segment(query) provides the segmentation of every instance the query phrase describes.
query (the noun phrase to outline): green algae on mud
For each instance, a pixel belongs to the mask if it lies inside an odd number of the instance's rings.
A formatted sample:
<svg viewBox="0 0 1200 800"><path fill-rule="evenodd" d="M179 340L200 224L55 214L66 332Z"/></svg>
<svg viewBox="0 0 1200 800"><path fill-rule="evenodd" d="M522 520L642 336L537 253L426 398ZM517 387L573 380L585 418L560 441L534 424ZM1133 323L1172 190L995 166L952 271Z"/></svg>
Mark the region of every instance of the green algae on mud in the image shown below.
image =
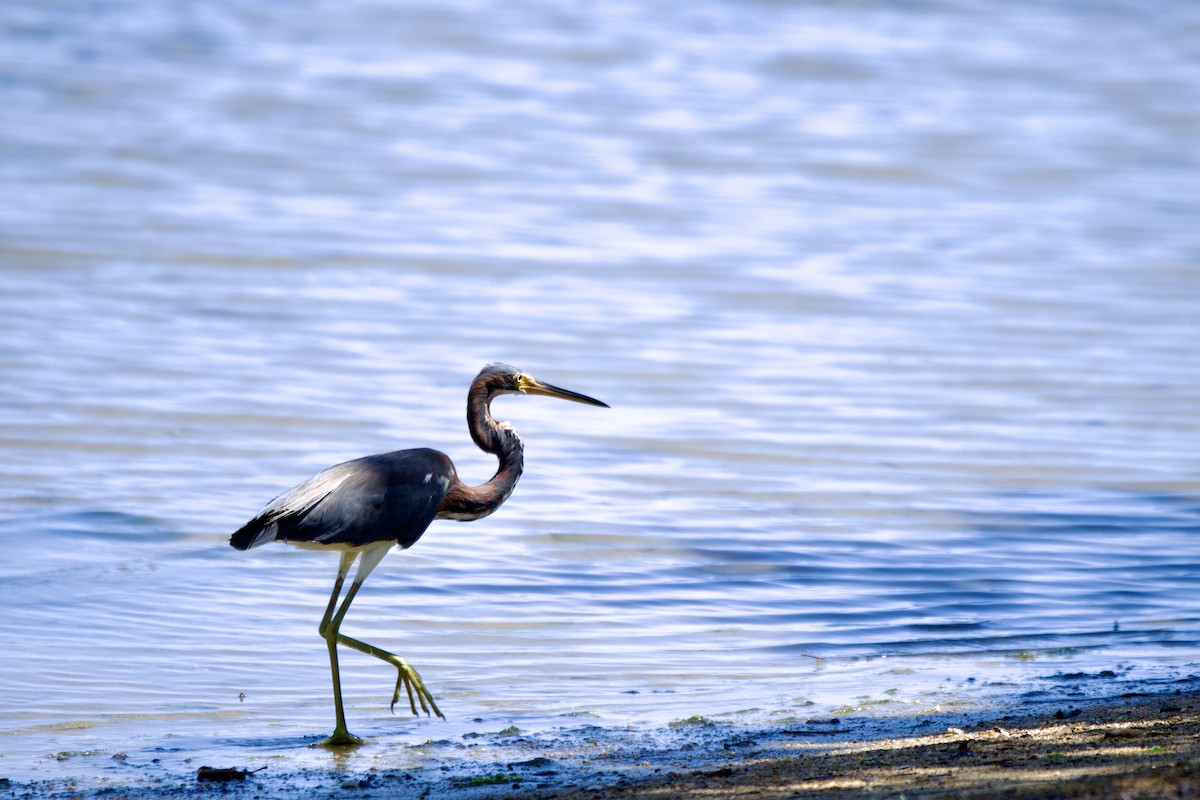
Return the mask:
<svg viewBox="0 0 1200 800"><path fill-rule="evenodd" d="M466 787L481 786L503 784L513 784L514 788L525 778L518 774L501 773L473 776L473 777L457 780L454 785L458 787Z"/></svg>

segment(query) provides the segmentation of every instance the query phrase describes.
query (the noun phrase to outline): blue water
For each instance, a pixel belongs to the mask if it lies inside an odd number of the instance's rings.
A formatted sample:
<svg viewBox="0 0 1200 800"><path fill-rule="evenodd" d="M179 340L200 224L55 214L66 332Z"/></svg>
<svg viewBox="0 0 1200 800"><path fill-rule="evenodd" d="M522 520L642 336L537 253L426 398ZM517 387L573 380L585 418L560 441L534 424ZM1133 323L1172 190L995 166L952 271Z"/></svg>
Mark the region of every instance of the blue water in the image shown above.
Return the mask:
<svg viewBox="0 0 1200 800"><path fill-rule="evenodd" d="M16 779L109 769L50 753L188 753L234 762L245 747L309 742L332 728L326 653L317 632L337 558L278 546L237 554L226 537L279 492L338 460L415 445L446 450L469 482L488 479L495 462L472 448L463 420L466 385L482 364L499 359L612 404L610 411L536 398L501 398L494 409L523 432L528 472L504 509L477 523L437 522L412 550L388 556L356 600L345 631L405 655L421 672L449 721L391 717L389 668L349 652L342 665L351 730L383 742L418 742L511 725L536 732L579 723L649 729L694 714L758 721L885 701L901 711L1046 690L1067 675L1115 672L1121 681L1168 684L1200 672L1200 150L1200 5L1044 3L1036 8L944 0L913 5L698 2L674 9L645 4L351 3L6 3L0 14L0 480L0 775Z"/></svg>

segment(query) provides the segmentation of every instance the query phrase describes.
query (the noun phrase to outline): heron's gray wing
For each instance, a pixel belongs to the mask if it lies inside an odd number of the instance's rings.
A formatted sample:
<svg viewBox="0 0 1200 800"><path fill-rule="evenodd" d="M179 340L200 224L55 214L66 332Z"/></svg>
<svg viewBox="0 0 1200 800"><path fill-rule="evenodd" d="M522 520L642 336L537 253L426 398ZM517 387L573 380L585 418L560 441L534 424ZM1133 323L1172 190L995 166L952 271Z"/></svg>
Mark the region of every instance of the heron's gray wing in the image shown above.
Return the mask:
<svg viewBox="0 0 1200 800"><path fill-rule="evenodd" d="M418 539L436 515L437 507L454 477L454 469L448 457L434 450L418 449L365 457L331 467L278 497L253 519L231 536L231 545L238 549L247 549L271 541L310 542L333 546L358 546L391 539L406 548Z"/></svg>

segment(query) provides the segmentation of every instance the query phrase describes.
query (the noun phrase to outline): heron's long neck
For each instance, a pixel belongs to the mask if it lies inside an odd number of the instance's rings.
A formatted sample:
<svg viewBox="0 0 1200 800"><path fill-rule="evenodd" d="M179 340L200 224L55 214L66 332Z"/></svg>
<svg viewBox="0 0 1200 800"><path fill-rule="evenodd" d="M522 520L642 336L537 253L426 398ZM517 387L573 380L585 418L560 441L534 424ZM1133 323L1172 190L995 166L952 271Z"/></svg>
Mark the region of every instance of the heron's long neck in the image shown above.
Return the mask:
<svg viewBox="0 0 1200 800"><path fill-rule="evenodd" d="M481 449L498 457L499 465L496 474L488 481L476 488L457 482L448 489L446 496L439 508L439 517L466 520L477 519L492 513L509 497L523 471L523 444L517 432L507 423L498 424L490 414L490 395L481 387L473 387L468 397L467 420L472 439Z"/></svg>

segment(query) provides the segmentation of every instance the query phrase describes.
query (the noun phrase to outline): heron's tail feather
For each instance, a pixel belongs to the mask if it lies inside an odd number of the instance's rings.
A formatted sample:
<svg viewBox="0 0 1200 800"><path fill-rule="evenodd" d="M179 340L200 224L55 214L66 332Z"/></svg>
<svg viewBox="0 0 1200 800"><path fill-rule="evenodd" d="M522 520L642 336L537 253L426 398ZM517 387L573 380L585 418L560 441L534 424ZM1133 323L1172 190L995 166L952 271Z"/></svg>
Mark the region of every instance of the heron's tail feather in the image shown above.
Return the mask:
<svg viewBox="0 0 1200 800"><path fill-rule="evenodd" d="M252 520L231 535L230 545L238 550L244 551L276 540L279 532L277 521L273 515L262 515Z"/></svg>
<svg viewBox="0 0 1200 800"><path fill-rule="evenodd" d="M319 483L314 491L313 481L309 481L276 498L254 518L231 536L230 543L237 550L247 550L280 539L294 539L298 528L309 514L325 499L337 484L329 488Z"/></svg>

